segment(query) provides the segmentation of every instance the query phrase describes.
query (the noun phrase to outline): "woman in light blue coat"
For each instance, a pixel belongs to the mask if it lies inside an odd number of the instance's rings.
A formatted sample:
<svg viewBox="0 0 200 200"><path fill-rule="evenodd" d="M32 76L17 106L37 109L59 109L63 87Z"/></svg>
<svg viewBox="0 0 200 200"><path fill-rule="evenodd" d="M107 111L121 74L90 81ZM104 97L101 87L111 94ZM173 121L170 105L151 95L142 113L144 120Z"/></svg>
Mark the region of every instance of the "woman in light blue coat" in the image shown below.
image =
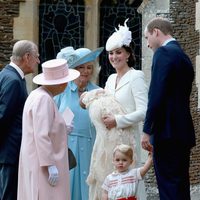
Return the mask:
<svg viewBox="0 0 200 200"><path fill-rule="evenodd" d="M99 48L93 51L86 48L80 48L74 51L73 47L67 47L58 52L57 58L62 58L66 59L69 66L69 68L75 68L80 72L80 76L75 81L69 82L64 92L54 98L58 106L60 112L63 112L68 106L74 114L73 125L73 129L68 138L68 146L73 152L76 158L77 163L76 167L70 170L70 184L71 200L88 200L88 186L86 182L86 179L89 173L89 169L92 150L96 135L95 129L93 125L90 120L89 116L88 111L80 107L79 100L80 95L84 92L92 90L98 88L98 86L90 81L93 77L95 69L94 66L94 62L101 52L102 52L103 48Z"/></svg>

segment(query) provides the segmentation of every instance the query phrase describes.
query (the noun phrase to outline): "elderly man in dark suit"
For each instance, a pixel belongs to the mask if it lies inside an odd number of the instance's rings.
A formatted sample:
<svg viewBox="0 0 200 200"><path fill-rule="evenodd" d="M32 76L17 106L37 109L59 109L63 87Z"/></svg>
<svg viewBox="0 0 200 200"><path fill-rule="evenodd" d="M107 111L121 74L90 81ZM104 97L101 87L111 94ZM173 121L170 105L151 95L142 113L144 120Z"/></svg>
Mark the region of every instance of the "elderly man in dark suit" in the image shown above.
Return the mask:
<svg viewBox="0 0 200 200"><path fill-rule="evenodd" d="M154 166L160 198L162 200L190 200L190 188L189 173L190 151L195 144L195 136L192 119L190 111L190 96L194 74L192 63L187 55L183 51L176 40L172 36L172 26L170 22L163 18L158 17L151 20L147 25L144 32L148 47L152 49L154 53L152 64L152 74L149 91L149 97L147 113L143 129L144 134L141 141L142 147L149 151L153 150L154 160Z"/></svg>
<svg viewBox="0 0 200 200"><path fill-rule="evenodd" d="M19 155L22 133L22 114L25 101L28 96L24 77L26 74L33 73L37 67L38 64L40 63L37 45L30 41L26 40L20 40L14 44L10 63L4 67L0 73L0 125L1 129L0 134L0 200L16 200L17 198L18 167L18 163Z"/></svg>

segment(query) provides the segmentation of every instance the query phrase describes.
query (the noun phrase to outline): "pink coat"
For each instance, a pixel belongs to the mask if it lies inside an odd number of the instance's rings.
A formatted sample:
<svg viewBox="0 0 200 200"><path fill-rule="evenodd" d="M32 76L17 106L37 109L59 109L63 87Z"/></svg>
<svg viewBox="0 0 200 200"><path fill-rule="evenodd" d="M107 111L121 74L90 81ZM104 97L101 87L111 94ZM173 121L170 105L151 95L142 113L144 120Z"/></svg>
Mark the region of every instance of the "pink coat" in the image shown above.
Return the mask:
<svg viewBox="0 0 200 200"><path fill-rule="evenodd" d="M67 132L65 123L57 108L51 95L41 87L33 91L29 96L25 104L23 115L23 131L21 148L20 152L19 167L18 194L18 200L70 200L69 179L68 154L67 153ZM48 182L48 171L47 166L56 164L59 174L59 180L57 185L53 187Z"/></svg>

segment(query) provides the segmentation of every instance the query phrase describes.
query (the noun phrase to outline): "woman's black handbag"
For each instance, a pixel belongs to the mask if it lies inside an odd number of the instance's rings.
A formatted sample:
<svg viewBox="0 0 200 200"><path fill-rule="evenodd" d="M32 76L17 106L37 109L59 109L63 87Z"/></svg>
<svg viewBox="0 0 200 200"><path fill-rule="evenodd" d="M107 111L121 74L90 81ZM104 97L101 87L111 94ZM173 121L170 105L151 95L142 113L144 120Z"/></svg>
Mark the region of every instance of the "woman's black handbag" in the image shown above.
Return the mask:
<svg viewBox="0 0 200 200"><path fill-rule="evenodd" d="M69 170L70 170L76 167L77 164L76 159L73 153L69 147L68 149L68 154L69 166Z"/></svg>

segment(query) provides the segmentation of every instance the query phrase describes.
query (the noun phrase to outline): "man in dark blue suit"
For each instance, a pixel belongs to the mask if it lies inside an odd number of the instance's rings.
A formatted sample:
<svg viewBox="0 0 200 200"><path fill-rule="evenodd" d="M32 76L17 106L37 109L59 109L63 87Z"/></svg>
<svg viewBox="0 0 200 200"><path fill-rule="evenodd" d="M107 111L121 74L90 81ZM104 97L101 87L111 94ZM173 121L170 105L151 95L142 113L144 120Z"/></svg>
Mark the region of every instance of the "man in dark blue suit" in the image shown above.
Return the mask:
<svg viewBox="0 0 200 200"><path fill-rule="evenodd" d="M152 49L154 53L152 64L152 74L149 91L149 98L147 111L143 129L144 134L141 141L141 144L144 149L149 151L153 151L155 173L157 181L160 198L162 200L190 200L190 187L189 174L190 152L191 148L195 145L195 134L190 109L190 96L192 88L192 84L194 77L194 72L192 64L188 56L184 52L176 40L172 36L173 29L171 23L166 19L157 17L151 20L147 25L144 32L148 47Z"/></svg>
<svg viewBox="0 0 200 200"><path fill-rule="evenodd" d="M0 134L0 200L17 200L17 193L18 171L18 164L22 133L22 114L25 101L28 95L24 76L27 74L32 73L36 70L37 66L40 63L37 45L32 42L27 40L20 40L14 44L10 63L4 67L0 73L0 125L1 129Z"/></svg>

